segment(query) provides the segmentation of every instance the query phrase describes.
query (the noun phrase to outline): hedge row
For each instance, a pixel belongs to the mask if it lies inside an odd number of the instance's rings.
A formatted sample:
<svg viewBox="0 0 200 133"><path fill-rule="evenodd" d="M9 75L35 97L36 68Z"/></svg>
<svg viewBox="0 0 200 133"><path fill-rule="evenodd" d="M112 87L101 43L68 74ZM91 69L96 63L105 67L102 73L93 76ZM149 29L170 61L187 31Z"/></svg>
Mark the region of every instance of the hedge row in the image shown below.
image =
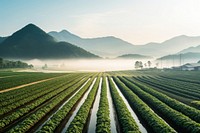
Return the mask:
<svg viewBox="0 0 200 133"><path fill-rule="evenodd" d="M128 81L122 77L119 77L122 82L127 86L135 93L144 101L148 104L150 105L157 111L164 116L169 119L172 124L178 127L179 130L183 132L183 131L196 133L200 132L200 124L192 120L188 117L177 111L173 109L158 99L150 94L142 90L142 89Z"/></svg>
<svg viewBox="0 0 200 133"><path fill-rule="evenodd" d="M106 85L106 79L104 75L101 88L101 92L100 99L99 108L97 113L97 117L96 132L99 133L111 133L110 117L109 116L109 105L107 95L107 89L108 89Z"/></svg>
<svg viewBox="0 0 200 133"><path fill-rule="evenodd" d="M109 78L109 83L111 94L113 101L114 104L116 109L117 114L122 132L127 133L129 132L140 133L139 128L131 114L128 109L126 105L121 97L118 92L117 89L114 84L110 78L109 76L108 80Z"/></svg>
<svg viewBox="0 0 200 133"><path fill-rule="evenodd" d="M36 111L20 123L16 126L10 129L8 132L26 132L38 122L48 113L53 109L59 104L63 103L65 98L67 98L73 94L75 90L76 91L84 82L83 80L78 83L74 85L68 89L67 89L58 95L57 95L52 99L46 103L43 107Z"/></svg>
<svg viewBox="0 0 200 133"><path fill-rule="evenodd" d="M66 132L69 133L81 133L83 130L87 122L87 118L88 119L91 108L95 99L99 84L100 80L100 77L98 77L93 87L89 93L86 100L85 101L81 106L79 110L74 118L70 124Z"/></svg>
<svg viewBox="0 0 200 133"><path fill-rule="evenodd" d="M121 91L127 99L130 105L136 110L146 123L149 127L151 127L154 132L157 133L175 133L176 131L172 128L162 119L155 113L152 110L149 106L145 103L123 83L118 79L119 78L114 77L114 80L118 86Z"/></svg>
<svg viewBox="0 0 200 133"><path fill-rule="evenodd" d="M176 110L177 110L182 113L186 115L197 122L199 122L200 124L200 110L198 110L194 108L180 102L174 99L173 99L166 95L151 88L146 86L145 85L140 83L135 80L134 80L131 78L124 77L128 80L139 87L146 92L147 92L152 95L159 99L160 100L165 103L169 106Z"/></svg>

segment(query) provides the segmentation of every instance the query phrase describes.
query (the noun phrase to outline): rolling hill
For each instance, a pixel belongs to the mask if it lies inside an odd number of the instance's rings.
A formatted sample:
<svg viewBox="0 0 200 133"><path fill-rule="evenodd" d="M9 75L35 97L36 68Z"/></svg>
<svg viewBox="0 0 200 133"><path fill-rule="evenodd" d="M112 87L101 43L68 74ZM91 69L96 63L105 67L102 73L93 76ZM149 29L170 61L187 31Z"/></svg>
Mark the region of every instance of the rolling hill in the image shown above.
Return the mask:
<svg viewBox="0 0 200 133"><path fill-rule="evenodd" d="M200 53L200 45L199 45L195 47L190 47L179 52L180 53L186 53L191 52L196 53Z"/></svg>
<svg viewBox="0 0 200 133"><path fill-rule="evenodd" d="M99 58L99 57L81 48L66 42L56 42L54 38L43 31L43 30L36 26L32 24L28 24L28 25L24 27L7 38L1 43L0 48L0 57L15 59L36 59L34 58L41 59L55 59L74 58Z"/></svg>
<svg viewBox="0 0 200 133"><path fill-rule="evenodd" d="M141 49L138 51L142 53L140 54L144 54L143 51L147 54L144 55L150 55L158 57L159 56L163 56L171 54L177 53L181 50L192 46L196 46L199 45L200 41L200 37L196 36L198 37L192 37L184 35L180 35L182 36L178 36L165 41L161 43L151 43L141 46Z"/></svg>
<svg viewBox="0 0 200 133"><path fill-rule="evenodd" d="M30 24L8 37L0 37L0 56L7 58L28 58L26 59L41 58L47 59L50 58L99 58L97 55L104 57L110 57L114 58L122 55L126 55L130 53L144 55L154 57L159 57L179 52L181 50L182 53L186 53L191 52L195 53L199 52L200 46L198 46L200 43L200 37L191 37L183 35L175 37L161 43L154 43L154 42L143 45L134 45L121 39L111 36L95 38L82 38L69 32L66 30L59 32L53 32L45 33L43 30L32 24ZM129 58L128 56L125 58Z"/></svg>
<svg viewBox="0 0 200 133"><path fill-rule="evenodd" d="M49 35L53 36L58 41L63 41L68 42L83 48L91 52L104 57L115 57L122 54L126 54L130 49L134 49L134 46L131 44L118 38L116 38L112 36L95 38L82 38L69 32L65 30L64 30L60 32L54 32L56 31L50 32L49 31Z"/></svg>
<svg viewBox="0 0 200 133"><path fill-rule="evenodd" d="M189 53L185 53L179 54L181 53L170 55L164 56L160 58L156 59L158 60L167 61L174 61L184 63L198 62L200 59L200 53L188 52Z"/></svg>
<svg viewBox="0 0 200 133"><path fill-rule="evenodd" d="M200 37L192 37L183 35L172 38L161 43L155 43L153 42L142 45L134 45L121 39L111 36L96 38L82 38L69 32L65 30L64 30L60 32L49 32L49 35L53 36L58 41L65 41L74 44L87 50L103 57L114 57L130 53L146 55L151 56L158 57L162 56L179 52L181 50L192 46L196 46L200 44Z"/></svg>
<svg viewBox="0 0 200 133"><path fill-rule="evenodd" d="M0 43L1 43L8 37L0 37Z"/></svg>

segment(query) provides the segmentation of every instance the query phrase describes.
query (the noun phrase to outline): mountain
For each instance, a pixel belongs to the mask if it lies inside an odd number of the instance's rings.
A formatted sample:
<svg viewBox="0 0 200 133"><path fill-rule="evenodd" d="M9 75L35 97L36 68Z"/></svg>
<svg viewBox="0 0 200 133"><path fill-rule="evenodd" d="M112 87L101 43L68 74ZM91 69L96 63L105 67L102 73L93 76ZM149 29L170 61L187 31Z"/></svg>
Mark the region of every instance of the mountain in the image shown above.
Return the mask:
<svg viewBox="0 0 200 133"><path fill-rule="evenodd" d="M77 44L77 42L79 46L79 41L80 41L83 39L71 33L66 30L62 30L61 33L60 31L58 35L58 32L53 31L48 33L50 35L54 37L54 39L55 37L57 41L64 41L69 42L67 41Z"/></svg>
<svg viewBox="0 0 200 133"><path fill-rule="evenodd" d="M164 56L160 58L156 59L158 60L167 61L173 61L173 60L177 62L177 61L180 62L180 61L185 63L198 62L200 59L200 53L187 52L189 53L180 54L176 54Z"/></svg>
<svg viewBox="0 0 200 133"><path fill-rule="evenodd" d="M137 60L144 59L153 59L153 57L143 55L135 54L126 54L124 55L119 56L116 58L123 59L133 59Z"/></svg>
<svg viewBox="0 0 200 133"><path fill-rule="evenodd" d="M8 37L0 37L0 43L1 43Z"/></svg>
<svg viewBox="0 0 200 133"><path fill-rule="evenodd" d="M32 59L36 58L41 59L50 59L77 58L97 58L99 57L95 55L90 53L79 47L78 47L66 42L56 42L54 38L43 31L43 30L36 26L32 24L28 24L28 25L24 27L7 38L1 43L0 48L0 57L16 59Z"/></svg>
<svg viewBox="0 0 200 133"><path fill-rule="evenodd" d="M196 53L200 53L200 45L199 45L195 47L190 47L179 52L180 53L186 53L191 52Z"/></svg>
<svg viewBox="0 0 200 133"><path fill-rule="evenodd" d="M153 44L153 45L158 45L156 46L157 47L153 46L153 50L152 48L152 44L150 44L151 45L145 48L149 48L149 51L155 51L159 53L163 53L161 54L164 55L176 53L183 49L193 46L196 46L200 44L200 38L199 36L195 37L191 37L184 35L180 35L182 36L178 36L170 39L159 44Z"/></svg>
<svg viewBox="0 0 200 133"><path fill-rule="evenodd" d="M116 38L112 36L95 38L82 38L69 32L65 30L58 32L52 31L54 32L49 32L49 35L53 36L58 41L63 41L71 43L83 48L91 52L104 57L108 57L106 56L113 57L118 56L118 55L127 53L130 49L134 49L134 46L131 44L125 41L118 38Z"/></svg>
<svg viewBox="0 0 200 133"><path fill-rule="evenodd" d="M96 38L82 38L69 32L65 30L64 30L60 32L50 32L49 34L55 38L59 41L65 41L76 45L96 54L105 57L114 57L129 53L140 54L145 55L158 57L170 54L176 53L183 49L200 44L200 37L191 37L183 35L172 38L161 43L153 43L155 42L145 44L143 45L134 45L121 39L112 36Z"/></svg>

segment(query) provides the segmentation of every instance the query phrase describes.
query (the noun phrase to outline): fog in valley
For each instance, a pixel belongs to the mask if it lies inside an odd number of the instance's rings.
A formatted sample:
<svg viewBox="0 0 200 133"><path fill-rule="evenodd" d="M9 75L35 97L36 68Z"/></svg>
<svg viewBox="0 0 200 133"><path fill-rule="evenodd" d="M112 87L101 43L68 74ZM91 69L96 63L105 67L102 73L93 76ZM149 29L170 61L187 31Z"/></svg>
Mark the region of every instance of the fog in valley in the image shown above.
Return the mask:
<svg viewBox="0 0 200 133"><path fill-rule="evenodd" d="M135 62L138 61L142 61L143 65L143 68L149 68L148 63L146 62L151 61L151 65L150 68L155 68L153 67L162 68L170 68L174 66L179 66L189 62L190 63L196 62L196 60L171 60L154 60L156 59L148 60L143 60L123 59L98 59L94 60L90 59L69 59L63 60L65 59L59 60L44 60L34 59L32 60L24 60L26 63L31 64L34 66L34 71L41 71L46 72L44 71L51 72L49 71L55 72L59 72L59 71L63 72L63 71L67 72L78 71L90 71L95 72L104 71L108 71L127 70L131 70L135 69Z"/></svg>
<svg viewBox="0 0 200 133"><path fill-rule="evenodd" d="M27 62L29 64L33 64L35 69L39 70L38 71L43 68L44 70L55 71L108 71L125 70L131 70L135 68L135 61L137 60L123 59L102 59L92 60L82 59L78 60L74 59L62 60L41 60L36 59L32 60L24 61ZM147 62L149 60L142 60L143 62ZM45 65L46 63L46 67L45 69Z"/></svg>

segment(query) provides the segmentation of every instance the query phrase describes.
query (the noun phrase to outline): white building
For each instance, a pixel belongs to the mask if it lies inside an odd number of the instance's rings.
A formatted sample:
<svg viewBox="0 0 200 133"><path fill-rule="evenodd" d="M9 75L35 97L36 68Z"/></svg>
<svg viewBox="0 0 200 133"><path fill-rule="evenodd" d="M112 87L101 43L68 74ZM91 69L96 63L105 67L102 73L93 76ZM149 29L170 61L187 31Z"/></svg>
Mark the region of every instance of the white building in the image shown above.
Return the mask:
<svg viewBox="0 0 200 133"><path fill-rule="evenodd" d="M188 63L184 65L183 65L180 67L182 71L183 70L189 70L187 71L196 70L200 70L200 63Z"/></svg>

